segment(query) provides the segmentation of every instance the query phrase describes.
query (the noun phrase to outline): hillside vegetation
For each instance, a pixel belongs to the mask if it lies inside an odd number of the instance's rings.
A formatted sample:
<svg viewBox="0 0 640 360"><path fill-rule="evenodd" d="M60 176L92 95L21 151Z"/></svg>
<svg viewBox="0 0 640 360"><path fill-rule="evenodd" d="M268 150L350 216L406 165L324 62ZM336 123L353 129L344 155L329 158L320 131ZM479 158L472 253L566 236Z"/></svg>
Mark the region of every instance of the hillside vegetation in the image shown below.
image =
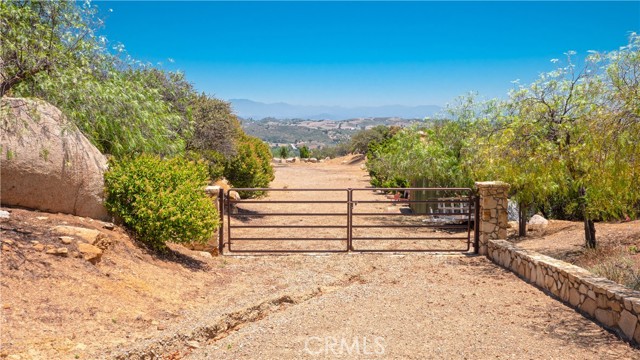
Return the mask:
<svg viewBox="0 0 640 360"><path fill-rule="evenodd" d="M111 42L97 32L104 22L97 15L98 9L89 2L2 1L0 8L0 96L38 98L47 101L60 109L103 154L110 155L113 169L118 169L120 162L135 166L148 167L148 162L131 161L142 155L163 158L185 158L192 162L204 162L209 182L225 176L233 184L252 187L266 187L273 178L268 145L244 132L227 102L197 92L182 73L172 72L132 59L121 44ZM167 167L174 175L132 168L129 174L137 173L149 177L162 175L164 180L160 181L156 178L120 178L120 184L132 184L139 181L153 183L162 188L171 188L171 184L163 181L178 178L201 179L200 166ZM198 201L176 203L181 196L193 199L206 195L196 186L178 196L167 196L159 203L164 211L191 212ZM145 226L126 219L141 218L142 207L130 209L137 216L124 218L127 225L135 228L138 234L147 234L161 230L153 228L151 217L144 220ZM175 221L164 230L170 234L197 234L200 230L185 228L185 222ZM121 205L111 204L111 210L130 207L129 198L120 198ZM215 222L202 220L208 234ZM215 218L217 214L213 210L208 216ZM114 193L115 189L107 189L109 193ZM156 240L148 239L155 245Z"/></svg>

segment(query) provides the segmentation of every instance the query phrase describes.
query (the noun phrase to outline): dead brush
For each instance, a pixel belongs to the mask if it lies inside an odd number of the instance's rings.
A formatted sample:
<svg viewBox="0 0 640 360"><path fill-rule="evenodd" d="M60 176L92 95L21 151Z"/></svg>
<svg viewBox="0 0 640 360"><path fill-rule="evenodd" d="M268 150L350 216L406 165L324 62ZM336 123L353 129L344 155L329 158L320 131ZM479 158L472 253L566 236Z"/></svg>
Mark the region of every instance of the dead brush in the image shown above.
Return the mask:
<svg viewBox="0 0 640 360"><path fill-rule="evenodd" d="M620 249L616 249L616 251L606 251L607 254L593 254L592 262L597 264L589 268L589 270L597 275L604 277L625 286L635 290L640 290L640 268L636 262L631 257L628 251ZM601 258L601 261L593 261L596 258ZM593 250L594 253L600 252L598 250Z"/></svg>

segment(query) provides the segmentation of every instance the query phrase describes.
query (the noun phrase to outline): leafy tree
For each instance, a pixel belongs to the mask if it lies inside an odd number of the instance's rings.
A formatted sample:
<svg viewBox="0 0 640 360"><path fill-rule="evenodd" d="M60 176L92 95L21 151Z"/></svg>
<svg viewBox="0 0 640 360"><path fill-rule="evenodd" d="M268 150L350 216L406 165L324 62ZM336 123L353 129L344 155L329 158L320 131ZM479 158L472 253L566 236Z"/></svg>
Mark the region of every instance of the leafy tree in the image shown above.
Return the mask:
<svg viewBox="0 0 640 360"><path fill-rule="evenodd" d="M227 157L232 157L236 152L236 142L243 132L237 118L232 112L230 104L221 100L209 97L203 93L192 98L190 102L190 107L194 125L194 130L193 135L188 141L187 148L191 150L213 150Z"/></svg>
<svg viewBox="0 0 640 360"><path fill-rule="evenodd" d="M289 155L289 150L288 146L281 146L279 149L279 154L280 158L287 158Z"/></svg>
<svg viewBox="0 0 640 360"><path fill-rule="evenodd" d="M639 197L637 187L640 164L640 152L637 144L640 133L638 117L638 81L639 38L633 34L629 45L609 54L596 54L587 58L587 65L578 72L569 52L567 65L542 76L528 87L521 86L512 92L501 119L496 125L493 139L488 139L479 155L494 165L494 175L514 185L518 199L525 204L535 203L544 208L554 201L561 200L564 213L576 213L584 222L586 247L596 248L594 220L622 218L633 212ZM606 68L606 73L598 72L600 68Z"/></svg>
<svg viewBox="0 0 640 360"><path fill-rule="evenodd" d="M0 97L5 96L14 86L31 79L38 74L45 72L54 77L59 71L81 59L92 55L94 48L93 40L95 40L94 30L99 24L94 18L96 9L87 3L78 7L73 1L26 1L0 1L0 38L2 42L0 48Z"/></svg>
<svg viewBox="0 0 640 360"><path fill-rule="evenodd" d="M310 158L311 156L309 148L305 145L304 145L299 148L300 154L300 158Z"/></svg>
<svg viewBox="0 0 640 360"><path fill-rule="evenodd" d="M374 145L382 142L391 137L399 129L395 127L391 128L383 125L379 125L372 128L359 131L352 136L350 142L351 152L353 153L366 154L369 150L370 145Z"/></svg>
<svg viewBox="0 0 640 360"><path fill-rule="evenodd" d="M168 155L181 152L184 148L184 136L190 131L179 109L162 97L167 90L166 83L160 84L145 71L134 69L135 63L110 53L106 48L106 38L94 36L94 31L101 22L95 19L96 8L87 3L80 5L74 2L24 2L1 2L0 7L0 21L9 26L2 26L3 35L0 50L1 72L5 95L8 89L17 96L41 98L60 108L102 152L118 157L128 154L148 152Z"/></svg>

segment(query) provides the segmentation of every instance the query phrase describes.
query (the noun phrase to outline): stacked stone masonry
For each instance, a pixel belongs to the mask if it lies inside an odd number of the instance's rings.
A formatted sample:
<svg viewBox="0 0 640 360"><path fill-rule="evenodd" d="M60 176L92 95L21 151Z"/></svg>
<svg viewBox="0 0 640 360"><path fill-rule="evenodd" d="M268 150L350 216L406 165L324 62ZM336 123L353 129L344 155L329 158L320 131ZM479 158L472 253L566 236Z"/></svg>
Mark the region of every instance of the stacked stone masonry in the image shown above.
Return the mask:
<svg viewBox="0 0 640 360"><path fill-rule="evenodd" d="M479 254L483 255L487 255L487 244L490 239L504 239L507 237L508 221L508 198L509 184L501 182L477 182L476 185L480 199L480 211Z"/></svg>
<svg viewBox="0 0 640 360"><path fill-rule="evenodd" d="M622 338L634 344L640 344L640 291L635 291L618 284L605 278L599 277L580 267L534 252L522 249L505 240L488 240L488 257L494 262L501 266L514 272L527 281L548 292L557 298L575 308L585 315L595 320L603 326L616 332Z"/></svg>

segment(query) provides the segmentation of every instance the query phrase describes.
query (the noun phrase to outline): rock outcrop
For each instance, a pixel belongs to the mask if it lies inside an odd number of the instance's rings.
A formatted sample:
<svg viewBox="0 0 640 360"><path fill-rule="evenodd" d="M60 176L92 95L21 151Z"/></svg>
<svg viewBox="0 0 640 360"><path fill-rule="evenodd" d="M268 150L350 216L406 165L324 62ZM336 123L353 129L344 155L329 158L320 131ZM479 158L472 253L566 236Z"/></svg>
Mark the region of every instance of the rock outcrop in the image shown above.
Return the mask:
<svg viewBox="0 0 640 360"><path fill-rule="evenodd" d="M4 205L19 206L51 212L58 212L104 220L110 218L103 204L104 188L103 174L107 167L106 158L89 141L56 107L43 101L14 98L1 98L0 103L0 139L2 146L0 153L1 160L0 202Z"/></svg>

